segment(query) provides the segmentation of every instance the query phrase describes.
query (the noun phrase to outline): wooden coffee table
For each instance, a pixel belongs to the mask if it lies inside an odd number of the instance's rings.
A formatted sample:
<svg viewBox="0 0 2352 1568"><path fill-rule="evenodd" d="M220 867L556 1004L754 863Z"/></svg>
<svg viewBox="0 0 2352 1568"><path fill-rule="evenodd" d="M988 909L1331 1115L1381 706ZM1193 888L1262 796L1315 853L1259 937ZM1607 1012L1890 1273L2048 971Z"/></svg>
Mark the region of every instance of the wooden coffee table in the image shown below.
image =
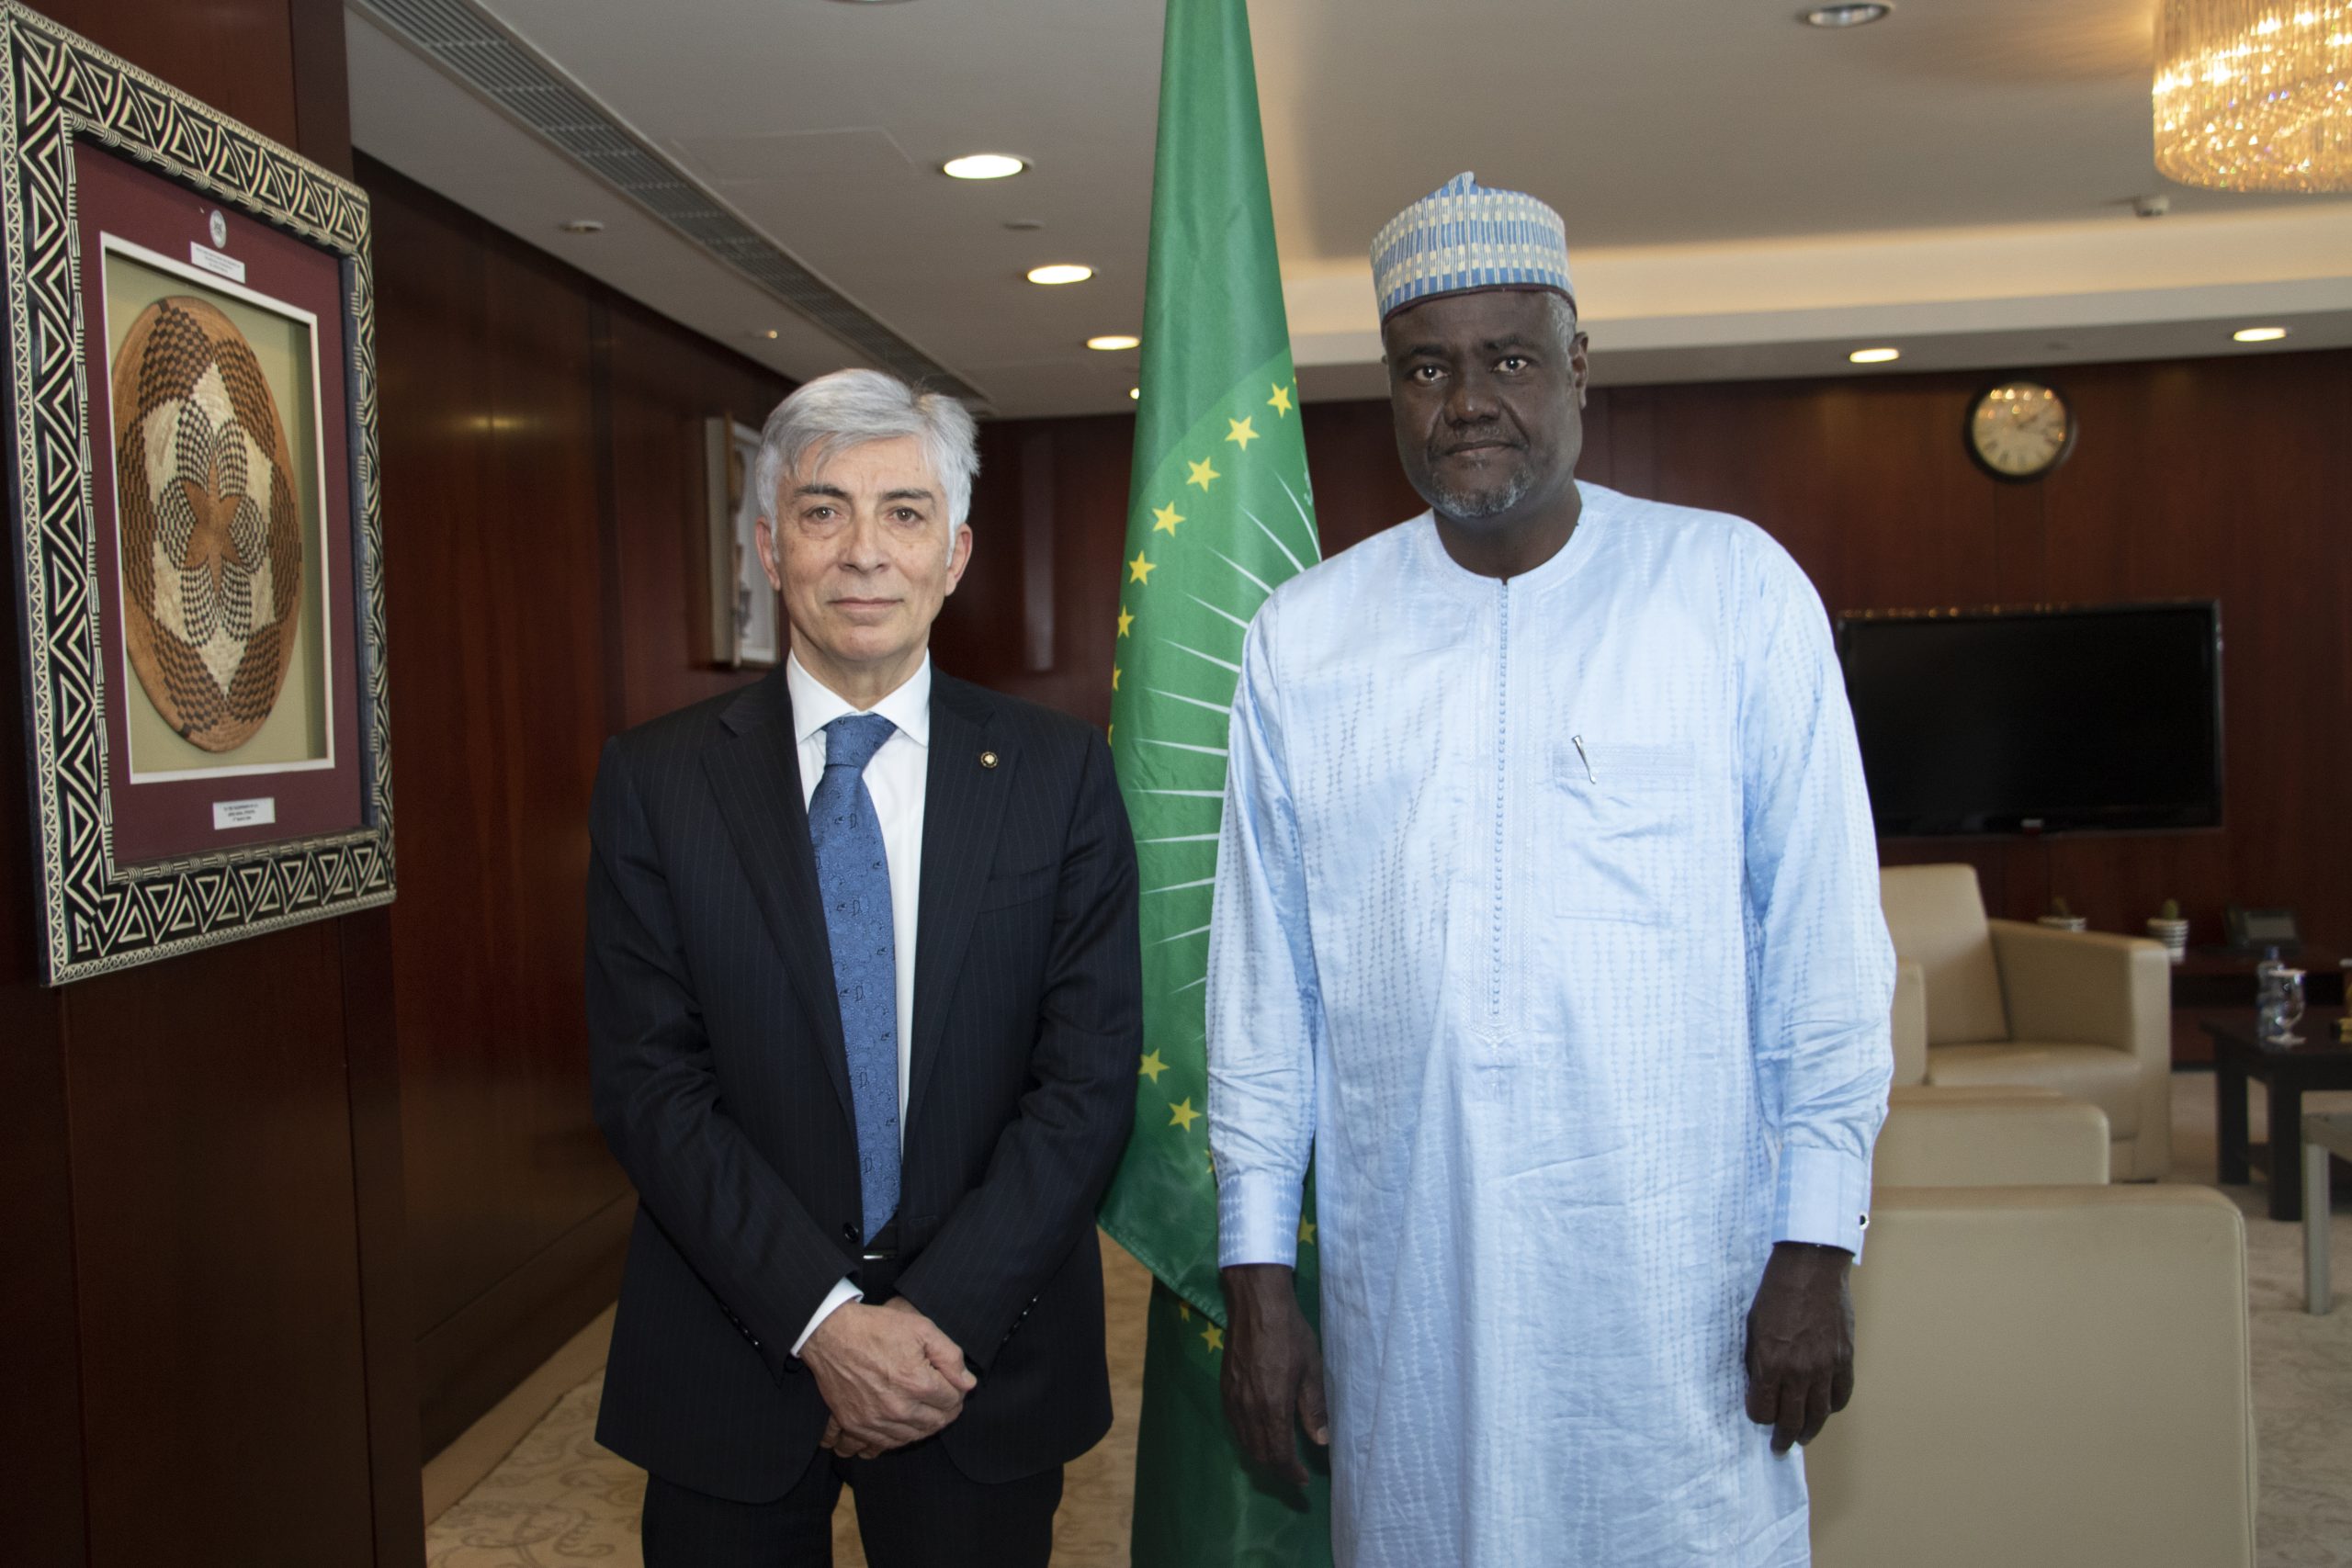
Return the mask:
<svg viewBox="0 0 2352 1568"><path fill-rule="evenodd" d="M2290 1049L2266 1049L2256 1043L2254 1016L2204 1021L2203 1028L2213 1043L2216 1091L2218 1178L2224 1185L2248 1182L2250 1168L2263 1170L2269 1184L2269 1217L2285 1223L2300 1220L2302 1203L2300 1134L2302 1095L2312 1090L2352 1089L2352 1046L2337 1042L2334 1024L2339 1010L2312 1010L2298 1027L2307 1043ZM2271 1142L2258 1145L2249 1139L2247 1080L2260 1080L2266 1087Z"/></svg>

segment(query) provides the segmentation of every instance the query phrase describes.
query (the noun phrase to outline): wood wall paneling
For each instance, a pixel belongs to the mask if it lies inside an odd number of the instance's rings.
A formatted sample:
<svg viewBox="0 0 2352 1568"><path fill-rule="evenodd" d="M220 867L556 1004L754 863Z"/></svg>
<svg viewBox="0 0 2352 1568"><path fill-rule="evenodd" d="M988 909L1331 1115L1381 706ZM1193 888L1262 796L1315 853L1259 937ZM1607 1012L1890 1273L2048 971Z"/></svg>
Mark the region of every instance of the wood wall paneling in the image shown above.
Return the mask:
<svg viewBox="0 0 2352 1568"><path fill-rule="evenodd" d="M394 1015L384 1003L393 993L390 912L378 908L336 923L342 986L358 1255L368 1453L377 1563L413 1564L423 1551L422 1525L414 1484L422 1457L400 1095L400 1061Z"/></svg>
<svg viewBox="0 0 2352 1568"><path fill-rule="evenodd" d="M393 708L415 740L394 749L403 890L391 918L420 1417L426 1452L456 1436L612 1299L634 1198L590 1119L582 996L587 805L605 736L757 676L705 665L691 601L705 538L703 419L720 414L757 426L786 388L778 378L635 305L383 166L361 158L358 173L376 201L385 491Z"/></svg>
<svg viewBox="0 0 2352 1568"><path fill-rule="evenodd" d="M79 1329L74 1272L70 1143L66 1095L65 995L40 986L40 941L26 767L0 767L0 1343L15 1347L6 1418L0 1429L0 1540L25 1562L68 1565L86 1562ZM24 685L13 671L0 685L0 733L20 738L25 721ZM21 594L11 572L0 627L8 659L17 657L23 619Z"/></svg>
<svg viewBox="0 0 2352 1568"><path fill-rule="evenodd" d="M320 921L76 986L71 996L70 1113L91 1554L93 1563L367 1562L375 1557L357 1224L337 930Z"/></svg>
<svg viewBox="0 0 2352 1568"><path fill-rule="evenodd" d="M379 320L387 377L380 405L386 513L401 521L386 553L394 713L429 716L429 738L394 750L403 895L392 910L395 1016L401 1061L411 1257L420 1343L619 1193L618 1178L586 1117L580 999L586 800L606 721L586 299L519 249L491 248L393 197L379 195ZM479 1413L453 1409L430 1357L419 1368L426 1446L437 1447Z"/></svg>
<svg viewBox="0 0 2352 1568"><path fill-rule="evenodd" d="M223 0L197 6L179 0L40 0L34 9L219 110L330 168L343 169L349 161L347 85L342 59L341 17L335 0ZM300 33L305 63L322 63L325 29L335 32L333 69L298 84L296 73L297 36ZM299 106L305 95L313 95L308 141ZM340 116L328 105L330 97L343 101Z"/></svg>
<svg viewBox="0 0 2352 1568"><path fill-rule="evenodd" d="M967 571L933 629L933 648L939 667L948 672L1104 724L1108 721L1117 604L1116 584L1125 541L1127 479L1133 436L1133 419L1122 414L1045 422L996 422L981 426L981 469L973 502L974 552ZM1030 670L1026 595L1029 586L1023 498L1042 485L1054 499L1051 669ZM1023 462L1050 464L1050 473L1035 478L1024 474ZM1028 436L1049 423L1051 440L1032 446Z"/></svg>
<svg viewBox="0 0 2352 1568"><path fill-rule="evenodd" d="M621 592L622 662L618 673L626 725L633 725L725 691L759 673L712 668L699 657L707 637L694 618L693 575L701 572L706 536L702 421L725 416L757 430L790 387L784 379L628 301L599 294L600 308L609 317L611 487Z"/></svg>

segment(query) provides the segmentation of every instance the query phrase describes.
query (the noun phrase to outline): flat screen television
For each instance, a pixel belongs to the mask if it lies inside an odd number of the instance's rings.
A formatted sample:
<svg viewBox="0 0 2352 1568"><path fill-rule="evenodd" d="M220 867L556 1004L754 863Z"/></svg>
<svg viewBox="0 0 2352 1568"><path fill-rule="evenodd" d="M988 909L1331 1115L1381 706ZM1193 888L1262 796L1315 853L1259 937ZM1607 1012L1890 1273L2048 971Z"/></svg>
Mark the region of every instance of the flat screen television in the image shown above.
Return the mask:
<svg viewBox="0 0 2352 1568"><path fill-rule="evenodd" d="M2222 753L2220 614L2215 601L2076 607L1853 615L1839 618L1837 638L1878 831L1883 836L2011 835L2079 831L2143 831L2214 827L2222 823Z"/></svg>

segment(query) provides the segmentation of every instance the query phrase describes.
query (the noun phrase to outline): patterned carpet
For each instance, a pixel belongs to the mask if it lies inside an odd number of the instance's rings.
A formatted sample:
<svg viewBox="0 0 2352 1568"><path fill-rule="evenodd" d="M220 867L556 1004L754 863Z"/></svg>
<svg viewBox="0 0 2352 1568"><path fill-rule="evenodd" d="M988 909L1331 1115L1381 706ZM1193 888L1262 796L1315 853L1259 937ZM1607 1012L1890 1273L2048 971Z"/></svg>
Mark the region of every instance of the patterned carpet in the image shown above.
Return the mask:
<svg viewBox="0 0 2352 1568"><path fill-rule="evenodd" d="M2264 1218L2263 1188L2222 1189L2247 1212L2253 1382L2259 1445L2258 1568L2352 1568L2352 1213L2340 1202L2334 1222L2337 1310L2321 1318L2303 1312L2300 1228ZM429 1528L428 1568L550 1568L592 1562L608 1568L641 1568L636 1531L643 1495L643 1474L593 1442L602 1380L593 1378L566 1395L495 1470ZM1106 1239L1104 1247L1115 1421L1110 1438L1071 1468L1056 1532L1058 1568L1125 1568L1148 1275ZM2212 1077L2183 1073L2175 1078L2176 1181L2211 1183L2214 1174ZM839 1568L865 1568L847 1495L835 1519L835 1557Z"/></svg>

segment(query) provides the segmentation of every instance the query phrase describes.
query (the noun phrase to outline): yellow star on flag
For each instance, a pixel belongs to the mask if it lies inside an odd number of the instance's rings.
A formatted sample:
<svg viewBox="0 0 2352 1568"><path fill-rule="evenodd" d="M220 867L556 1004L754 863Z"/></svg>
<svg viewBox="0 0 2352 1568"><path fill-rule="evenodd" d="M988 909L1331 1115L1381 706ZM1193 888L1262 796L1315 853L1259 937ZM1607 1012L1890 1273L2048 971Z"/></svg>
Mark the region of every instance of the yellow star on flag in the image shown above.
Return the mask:
<svg viewBox="0 0 2352 1568"><path fill-rule="evenodd" d="M1275 384L1272 388L1272 396L1266 400L1269 405L1276 410L1279 417L1285 417L1293 407L1290 389Z"/></svg>
<svg viewBox="0 0 2352 1568"><path fill-rule="evenodd" d="M1188 1098L1179 1102L1171 1102L1171 1124L1189 1132L1192 1123L1201 1118L1201 1112L1193 1108Z"/></svg>
<svg viewBox="0 0 2352 1568"><path fill-rule="evenodd" d="M1136 583L1148 585L1148 575L1156 567L1156 563L1149 562L1144 553L1140 551L1134 561L1127 563L1131 575L1131 581Z"/></svg>
<svg viewBox="0 0 2352 1568"><path fill-rule="evenodd" d="M1211 1352L1220 1351L1223 1348L1224 1338L1221 1329L1212 1324L1205 1327L1201 1337Z"/></svg>
<svg viewBox="0 0 2352 1568"><path fill-rule="evenodd" d="M1227 440L1237 444L1245 451L1250 441L1258 438L1250 417L1238 420L1227 419L1230 429Z"/></svg>
<svg viewBox="0 0 2352 1568"><path fill-rule="evenodd" d="M1189 1304L1180 1300L1179 1304L1180 1320L1189 1322L1191 1317Z"/></svg>
<svg viewBox="0 0 2352 1568"><path fill-rule="evenodd" d="M1154 531L1165 532L1174 536L1178 525L1187 519L1170 504L1154 510L1155 522Z"/></svg>
<svg viewBox="0 0 2352 1568"><path fill-rule="evenodd" d="M1303 1244L1315 1245L1317 1226L1316 1222L1301 1221L1298 1229L1298 1238Z"/></svg>
<svg viewBox="0 0 2352 1568"><path fill-rule="evenodd" d="M1114 692L1119 689L1122 673L1122 669L1114 664L1112 679L1112 685Z"/></svg>
<svg viewBox="0 0 2352 1568"><path fill-rule="evenodd" d="M1139 1076L1148 1077L1156 1083L1160 1074L1168 1069L1159 1052L1155 1051L1143 1055L1139 1067Z"/></svg>
<svg viewBox="0 0 2352 1568"><path fill-rule="evenodd" d="M1204 459L1196 463L1186 460L1190 474L1187 483L1197 485L1205 491L1209 489L1211 482L1221 476L1212 468L1212 459Z"/></svg>
<svg viewBox="0 0 2352 1568"><path fill-rule="evenodd" d="M1123 605L1119 615L1117 635L1123 638L1130 636L1131 627L1135 619L1134 615Z"/></svg>

